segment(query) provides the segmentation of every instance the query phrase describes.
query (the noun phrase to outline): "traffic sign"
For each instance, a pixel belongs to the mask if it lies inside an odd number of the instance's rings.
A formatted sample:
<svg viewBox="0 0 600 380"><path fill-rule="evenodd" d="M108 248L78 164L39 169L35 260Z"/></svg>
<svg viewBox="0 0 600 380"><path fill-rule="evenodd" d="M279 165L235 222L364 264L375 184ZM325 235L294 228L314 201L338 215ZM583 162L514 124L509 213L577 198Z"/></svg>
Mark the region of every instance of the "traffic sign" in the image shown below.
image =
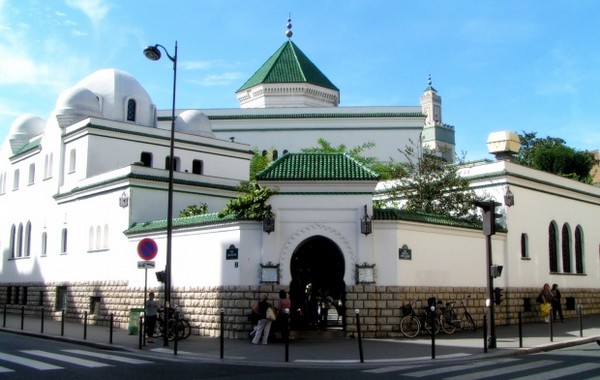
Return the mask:
<svg viewBox="0 0 600 380"><path fill-rule="evenodd" d="M139 257L146 261L154 259L157 253L158 249L156 242L152 239L148 238L143 238L138 244L137 249Z"/></svg>
<svg viewBox="0 0 600 380"><path fill-rule="evenodd" d="M155 268L155 262L153 261L138 261L137 264L138 269L151 269Z"/></svg>

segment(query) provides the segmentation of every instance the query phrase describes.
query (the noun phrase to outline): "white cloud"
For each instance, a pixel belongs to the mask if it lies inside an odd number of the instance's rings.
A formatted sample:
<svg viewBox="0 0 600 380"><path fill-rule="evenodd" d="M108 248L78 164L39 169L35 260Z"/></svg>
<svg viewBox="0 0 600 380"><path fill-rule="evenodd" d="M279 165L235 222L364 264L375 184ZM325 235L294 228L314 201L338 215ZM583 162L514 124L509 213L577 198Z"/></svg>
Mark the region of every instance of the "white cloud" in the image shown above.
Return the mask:
<svg viewBox="0 0 600 380"><path fill-rule="evenodd" d="M205 70L210 68L213 67L213 63L206 61L182 61L184 62L179 62L179 65L183 68L187 70Z"/></svg>
<svg viewBox="0 0 600 380"><path fill-rule="evenodd" d="M226 85L238 80L242 77L242 73L236 72L227 72L229 73L215 74L209 75L202 79L198 80L192 80L191 83L196 84L203 86L209 86Z"/></svg>
<svg viewBox="0 0 600 380"><path fill-rule="evenodd" d="M94 25L98 25L102 21L106 15L110 10L110 6L106 2L102 0L66 0L66 4L70 7L81 11L91 20Z"/></svg>

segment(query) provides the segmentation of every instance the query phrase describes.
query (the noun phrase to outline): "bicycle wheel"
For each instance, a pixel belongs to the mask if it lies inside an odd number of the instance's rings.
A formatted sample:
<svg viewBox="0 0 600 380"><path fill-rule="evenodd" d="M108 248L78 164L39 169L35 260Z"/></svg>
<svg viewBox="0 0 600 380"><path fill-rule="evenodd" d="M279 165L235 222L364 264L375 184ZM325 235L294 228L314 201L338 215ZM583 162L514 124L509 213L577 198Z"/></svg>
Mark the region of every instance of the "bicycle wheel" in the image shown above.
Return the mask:
<svg viewBox="0 0 600 380"><path fill-rule="evenodd" d="M441 326L440 328L439 318L429 319L431 318L425 318L424 325L425 331L427 331L427 333L431 335L433 330L436 336L440 332Z"/></svg>
<svg viewBox="0 0 600 380"><path fill-rule="evenodd" d="M154 337L156 337L158 338L163 336L164 325L164 321L162 319L158 319L156 323Z"/></svg>
<svg viewBox="0 0 600 380"><path fill-rule="evenodd" d="M456 330L457 326L454 324L452 316L453 313L449 312L445 312L440 315L440 317L439 322L442 330L447 334L453 334Z"/></svg>
<svg viewBox="0 0 600 380"><path fill-rule="evenodd" d="M403 335L408 338L414 338L419 334L420 330L420 323L417 317L409 315L402 318L400 324L400 329Z"/></svg>
<svg viewBox="0 0 600 380"><path fill-rule="evenodd" d="M179 325L180 333L179 338L182 339L187 339L191 334L191 326L189 322L185 319L181 319L180 322L180 327Z"/></svg>
<svg viewBox="0 0 600 380"><path fill-rule="evenodd" d="M181 334L180 330L178 325L174 319L172 319L168 321L167 330L167 337L169 341L173 341L175 339L176 335L177 334Z"/></svg>
<svg viewBox="0 0 600 380"><path fill-rule="evenodd" d="M465 312L461 318L460 322L463 330L468 331L476 332L476 326L472 317L468 312Z"/></svg>

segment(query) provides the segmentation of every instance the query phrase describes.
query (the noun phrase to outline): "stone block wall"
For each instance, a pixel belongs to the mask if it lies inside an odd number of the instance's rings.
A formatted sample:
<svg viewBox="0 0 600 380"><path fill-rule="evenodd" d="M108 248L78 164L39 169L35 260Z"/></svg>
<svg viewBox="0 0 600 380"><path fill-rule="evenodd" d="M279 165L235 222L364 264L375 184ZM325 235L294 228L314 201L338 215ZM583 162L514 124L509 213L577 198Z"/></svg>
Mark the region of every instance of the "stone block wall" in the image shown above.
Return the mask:
<svg viewBox="0 0 600 380"><path fill-rule="evenodd" d="M5 305L8 313L20 313L23 306L27 315L41 315L42 307L46 318L60 319L62 311L58 307L58 288L66 289L65 317L67 321L83 322L84 314L88 312L88 323L108 326L112 313L115 327L128 328L131 308L143 308L144 288L130 288L126 280L84 283L36 283L0 284L0 305ZM427 299L433 297L442 302L465 300L468 308L478 326L482 326L486 310L485 301L487 297L485 288L453 288L359 285L347 287L346 305L346 333L351 336L356 333L356 309L361 319L361 330L364 337L379 338L397 338L402 337L399 327L403 305L415 302L415 307L419 312L427 303ZM247 316L253 304L257 302L261 294L266 293L271 303L277 301L279 289L289 290L287 286L272 285L250 286L187 287L173 289L171 297L173 305L177 305L193 327L192 334L216 337L220 335L221 317L223 319L225 338L245 339L252 327ZM519 312L524 323L540 322L539 306L534 302L540 289L534 288L504 288L504 302L495 306L496 325L518 324ZM600 313L600 292L596 289L564 289L562 306L565 318L576 317L580 305L583 315ZM566 297L574 297L575 310L567 310ZM162 303L164 289L147 289L156 293L158 300ZM17 286L19 298L15 299Z"/></svg>

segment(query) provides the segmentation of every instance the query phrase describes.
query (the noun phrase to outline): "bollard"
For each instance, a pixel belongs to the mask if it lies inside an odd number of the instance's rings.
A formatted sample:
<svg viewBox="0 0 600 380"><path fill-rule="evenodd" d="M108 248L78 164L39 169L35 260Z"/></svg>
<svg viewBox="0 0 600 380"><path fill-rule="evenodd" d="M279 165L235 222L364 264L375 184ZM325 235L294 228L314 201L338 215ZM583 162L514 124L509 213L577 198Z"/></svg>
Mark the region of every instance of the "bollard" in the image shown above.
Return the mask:
<svg viewBox="0 0 600 380"><path fill-rule="evenodd" d="M113 336L114 318L114 314L112 313L110 313L110 317L109 332L109 343L112 344L113 342Z"/></svg>
<svg viewBox="0 0 600 380"><path fill-rule="evenodd" d="M86 340L87 338L87 328L88 312L86 311L84 311L84 325L83 336L83 340Z"/></svg>
<svg viewBox="0 0 600 380"><path fill-rule="evenodd" d="M578 305L578 313L579 321L580 337L583 337L583 328L582 311L582 306L580 305Z"/></svg>
<svg viewBox="0 0 600 380"><path fill-rule="evenodd" d="M285 310L285 317L284 332L285 352L285 362L289 362L289 331L290 329L289 324L290 320L289 319L289 315L290 311L288 307Z"/></svg>
<svg viewBox="0 0 600 380"><path fill-rule="evenodd" d="M519 340L519 347L522 348L523 348L523 339L522 320L522 314L520 311L518 314Z"/></svg>
<svg viewBox="0 0 600 380"><path fill-rule="evenodd" d="M224 357L224 310L225 309L221 308L220 313L220 358L223 359Z"/></svg>
<svg viewBox="0 0 600 380"><path fill-rule="evenodd" d="M40 333L43 334L44 332L44 309L42 306L41 311L41 324Z"/></svg>
<svg viewBox="0 0 600 380"><path fill-rule="evenodd" d="M180 319L180 315L179 311L176 311L175 314L173 321L174 321L174 327L173 325L174 331L174 337L173 354L177 356L178 350L179 332L180 322L179 317Z"/></svg>
<svg viewBox="0 0 600 380"><path fill-rule="evenodd" d="M362 336L361 332L360 323L359 309L355 309L356 321L358 338L359 350L360 362L364 364L364 359L362 343Z"/></svg>
<svg viewBox="0 0 600 380"><path fill-rule="evenodd" d="M139 319L139 323L138 340L138 348L141 349L142 349L143 345L143 341L144 341L143 337L144 337L143 329L141 328L143 323L143 317L140 313ZM165 333L165 336L169 335Z"/></svg>
<svg viewBox="0 0 600 380"><path fill-rule="evenodd" d="M484 353L487 353L488 346L487 342L488 338L487 325L487 316L484 316L483 323L483 333L484 349Z"/></svg>
<svg viewBox="0 0 600 380"><path fill-rule="evenodd" d="M550 312L549 319L549 326L550 338L550 342L553 342L553 318L551 313ZM552 311L552 309L549 310Z"/></svg>
<svg viewBox="0 0 600 380"><path fill-rule="evenodd" d="M435 346L436 324L436 319L435 306L431 305L433 306L430 306L430 312L429 319L430 317L431 335L431 359L435 359L436 354L435 350Z"/></svg>
<svg viewBox="0 0 600 380"><path fill-rule="evenodd" d="M5 303L3 310L3 327L6 327L6 318L7 310L7 306Z"/></svg>
<svg viewBox="0 0 600 380"><path fill-rule="evenodd" d="M65 316L65 310L64 307L61 311L61 336L64 336L64 332Z"/></svg>
<svg viewBox="0 0 600 380"><path fill-rule="evenodd" d="M20 326L22 331L24 328L24 316L25 308L23 305L21 308L21 324Z"/></svg>

